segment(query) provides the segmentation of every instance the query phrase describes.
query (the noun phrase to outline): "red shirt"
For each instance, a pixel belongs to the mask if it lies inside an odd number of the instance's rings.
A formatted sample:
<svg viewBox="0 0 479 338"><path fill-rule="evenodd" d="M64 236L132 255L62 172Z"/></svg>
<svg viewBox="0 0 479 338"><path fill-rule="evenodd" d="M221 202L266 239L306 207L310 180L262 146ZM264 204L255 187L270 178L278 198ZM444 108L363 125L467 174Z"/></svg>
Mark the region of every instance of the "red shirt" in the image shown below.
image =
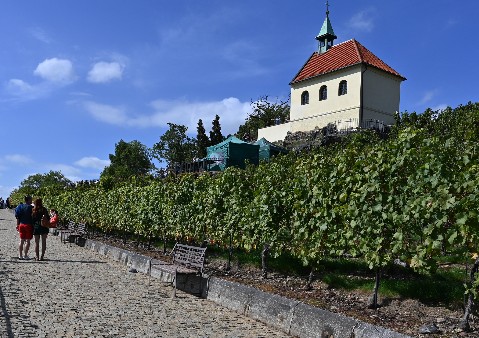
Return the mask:
<svg viewBox="0 0 479 338"><path fill-rule="evenodd" d="M51 227L55 227L53 228L57 227L58 219L58 215L54 214L56 215L53 215L50 219L50 223Z"/></svg>

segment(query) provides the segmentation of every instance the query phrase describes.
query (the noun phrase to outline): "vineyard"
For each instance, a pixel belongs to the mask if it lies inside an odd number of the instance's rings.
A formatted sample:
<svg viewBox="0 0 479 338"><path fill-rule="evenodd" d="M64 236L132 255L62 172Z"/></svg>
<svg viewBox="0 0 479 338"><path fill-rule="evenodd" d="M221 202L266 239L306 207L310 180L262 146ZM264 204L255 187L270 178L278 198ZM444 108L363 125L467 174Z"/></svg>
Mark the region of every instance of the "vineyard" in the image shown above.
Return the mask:
<svg viewBox="0 0 479 338"><path fill-rule="evenodd" d="M447 108L439 114L429 110L420 115L404 113L386 140L379 137L371 130L349 135L340 141L302 153L291 153L245 169L229 168L221 174L185 175L163 179L134 178L109 190L100 184L63 191L43 191L44 203L57 209L64 218L93 225L105 232L112 231L167 240L201 243L226 247L230 244L246 251L267 246L272 257L287 252L314 270L327 257L360 257L376 272L398 259L416 271L434 273L439 257L449 252L458 253L474 264L479 247L479 153L479 104L470 103L453 109ZM472 298L478 289L479 280L472 275L473 279L467 289Z"/></svg>

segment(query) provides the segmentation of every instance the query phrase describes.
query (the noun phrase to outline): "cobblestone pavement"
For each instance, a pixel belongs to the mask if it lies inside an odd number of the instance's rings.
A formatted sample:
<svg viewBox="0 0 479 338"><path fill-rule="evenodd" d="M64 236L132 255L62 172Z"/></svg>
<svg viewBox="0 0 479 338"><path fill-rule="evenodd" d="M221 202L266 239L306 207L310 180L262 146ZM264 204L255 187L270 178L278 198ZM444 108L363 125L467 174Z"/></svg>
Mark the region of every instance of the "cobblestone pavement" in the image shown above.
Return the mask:
<svg viewBox="0 0 479 338"><path fill-rule="evenodd" d="M176 299L169 298L173 288L139 273L129 273L125 266L109 261L95 253L70 244L62 244L58 237L50 235L47 240L46 260L38 262L34 260L25 261L17 258L18 237L15 227L16 223L12 211L0 209L0 337L180 337L288 337L283 333L218 305L213 302L183 293L178 291ZM34 258L33 240L29 255Z"/></svg>

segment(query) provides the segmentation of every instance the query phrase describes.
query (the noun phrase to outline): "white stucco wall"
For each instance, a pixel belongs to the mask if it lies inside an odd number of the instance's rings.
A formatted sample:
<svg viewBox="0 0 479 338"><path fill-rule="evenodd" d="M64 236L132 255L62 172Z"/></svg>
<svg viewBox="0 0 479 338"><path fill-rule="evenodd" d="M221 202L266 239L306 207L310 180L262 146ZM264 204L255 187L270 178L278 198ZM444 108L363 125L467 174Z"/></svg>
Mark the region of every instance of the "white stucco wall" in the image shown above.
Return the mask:
<svg viewBox="0 0 479 338"><path fill-rule="evenodd" d="M312 130L317 127L321 128L330 123L342 121L344 126L350 121L357 124L360 118L361 90L361 74L363 70L363 122L369 120L378 120L387 124L394 124L394 112L399 111L400 91L401 79L371 66L357 65L291 85L291 98L290 123L265 128L258 130L258 138L263 137L270 141L283 140L288 132L307 131ZM339 84L341 80L347 80L347 94L339 96L338 92ZM326 100L319 101L319 92L322 85L328 86L328 95ZM301 105L301 96L304 91L309 91L309 104Z"/></svg>
<svg viewBox="0 0 479 338"><path fill-rule="evenodd" d="M339 121L346 121L352 119L359 120L359 106L354 107L348 107L347 109L343 109L318 115L313 117L309 117L289 122L292 124L291 129L292 132L313 130L316 126L320 128L324 127L330 123L335 123Z"/></svg>
<svg viewBox="0 0 479 338"><path fill-rule="evenodd" d="M364 87L363 100L364 107L363 118L364 120L373 119L382 121L388 124L394 123L394 112L399 111L400 95L400 89L401 79L373 67L367 67L367 68L363 75Z"/></svg>
<svg viewBox="0 0 479 338"><path fill-rule="evenodd" d="M272 126L264 128L258 130L258 140L264 137L267 140L271 142L277 141L284 140L284 139L289 131L291 131L292 123L290 122L279 125Z"/></svg>
<svg viewBox="0 0 479 338"><path fill-rule="evenodd" d="M314 78L291 85L291 106L290 119L291 121L327 113L336 112L343 112L353 107L359 106L360 102L361 65L350 67ZM346 79L348 90L346 95L338 96L339 82ZM328 90L327 100L319 101L319 92L322 85L326 85ZM309 91L309 104L305 105L301 105L301 96L304 91ZM350 116L354 118L359 116ZM340 118L332 118L336 120Z"/></svg>
<svg viewBox="0 0 479 338"><path fill-rule="evenodd" d="M338 128L357 127L359 122L359 106L347 109L305 118L274 126L263 128L258 130L258 139L263 137L271 142L282 140L285 138L288 132L309 131L315 129L316 127L320 128L324 127L330 123L334 123L337 124ZM350 117L354 115L354 118Z"/></svg>

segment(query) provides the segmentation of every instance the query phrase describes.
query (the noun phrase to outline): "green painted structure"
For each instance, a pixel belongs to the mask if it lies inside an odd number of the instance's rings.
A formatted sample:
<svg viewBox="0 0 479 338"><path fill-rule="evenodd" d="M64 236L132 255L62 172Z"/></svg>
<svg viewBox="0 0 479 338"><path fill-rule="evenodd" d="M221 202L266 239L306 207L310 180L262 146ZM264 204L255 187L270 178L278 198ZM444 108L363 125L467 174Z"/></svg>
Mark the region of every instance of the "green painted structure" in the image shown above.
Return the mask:
<svg viewBox="0 0 479 338"><path fill-rule="evenodd" d="M256 144L251 144L241 140L234 136L231 136L222 142L213 146L207 147L207 154L206 159L208 163L208 171L222 171L231 166L235 166L244 169L246 166L246 162L256 165L259 165L259 152L260 146Z"/></svg>
<svg viewBox="0 0 479 338"><path fill-rule="evenodd" d="M222 142L213 146L207 147L207 155L205 159L203 159L207 164L207 171L222 171L231 166L235 166L244 169L247 163L258 165L261 160L268 160L273 156L283 153L287 153L287 150L272 143L263 138L253 143L249 143L241 140L234 136L231 136Z"/></svg>
<svg viewBox="0 0 479 338"><path fill-rule="evenodd" d="M286 149L276 145L268 141L264 138L262 138L254 143L254 144L260 145L259 146L259 160L268 160L272 157L279 154L284 154L288 152Z"/></svg>

